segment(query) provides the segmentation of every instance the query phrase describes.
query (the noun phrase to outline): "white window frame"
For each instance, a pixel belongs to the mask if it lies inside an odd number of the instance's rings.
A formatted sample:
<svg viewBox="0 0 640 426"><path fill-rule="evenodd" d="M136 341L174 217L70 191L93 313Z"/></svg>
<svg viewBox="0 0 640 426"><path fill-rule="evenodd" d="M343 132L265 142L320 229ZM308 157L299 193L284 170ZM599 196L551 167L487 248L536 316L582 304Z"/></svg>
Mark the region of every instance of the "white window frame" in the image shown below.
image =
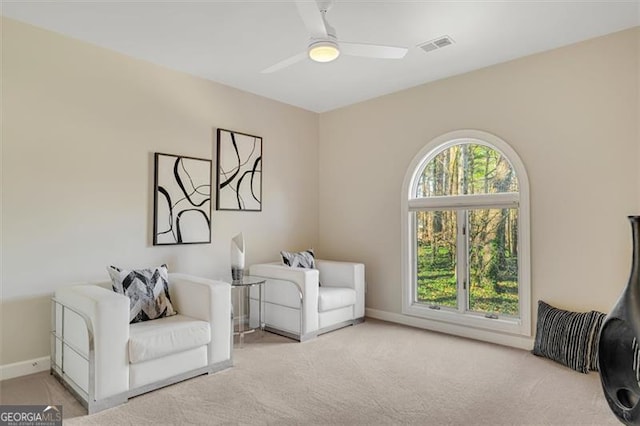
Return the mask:
<svg viewBox="0 0 640 426"><path fill-rule="evenodd" d="M530 232L529 182L524 165L517 154L505 141L494 135L483 131L467 129L450 132L433 139L416 155L410 164L403 183L401 204L402 222L402 284L403 288L402 305L403 314L455 325L469 327L468 336L484 340L485 333L481 331L474 333L473 329L478 329L523 336L531 336ZM462 210L484 208L509 208L518 206L518 274L519 318L500 317L496 319L486 318L484 314L450 309L433 310L425 303L417 303L415 299L417 280L417 270L415 236L415 211L424 210ZM482 145L497 151L512 165L518 179L519 192L486 195L467 195L419 198L415 198L419 177L425 166L437 155L448 148L461 144L473 144Z"/></svg>

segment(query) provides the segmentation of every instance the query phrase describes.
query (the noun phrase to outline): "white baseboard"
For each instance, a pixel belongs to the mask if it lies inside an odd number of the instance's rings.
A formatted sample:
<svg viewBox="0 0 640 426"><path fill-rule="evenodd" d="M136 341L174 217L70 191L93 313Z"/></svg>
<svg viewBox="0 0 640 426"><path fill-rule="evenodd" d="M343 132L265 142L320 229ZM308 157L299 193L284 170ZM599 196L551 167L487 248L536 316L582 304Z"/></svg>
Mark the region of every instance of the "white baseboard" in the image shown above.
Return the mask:
<svg viewBox="0 0 640 426"><path fill-rule="evenodd" d="M50 359L49 355L44 357L4 365L0 365L0 381L36 373L49 370L50 368Z"/></svg>
<svg viewBox="0 0 640 426"><path fill-rule="evenodd" d="M423 329L430 330L472 339L528 350L533 349L533 338L529 337L512 335L477 329L415 317L374 309L366 308L366 316L372 318L405 325Z"/></svg>

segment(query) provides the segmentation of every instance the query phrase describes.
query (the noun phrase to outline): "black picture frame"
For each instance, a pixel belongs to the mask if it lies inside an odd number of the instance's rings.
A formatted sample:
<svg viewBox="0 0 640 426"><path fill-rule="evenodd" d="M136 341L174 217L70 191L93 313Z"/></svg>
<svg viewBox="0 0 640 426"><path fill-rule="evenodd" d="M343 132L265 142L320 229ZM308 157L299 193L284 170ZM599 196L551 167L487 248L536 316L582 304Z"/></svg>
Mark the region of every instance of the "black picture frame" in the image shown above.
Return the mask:
<svg viewBox="0 0 640 426"><path fill-rule="evenodd" d="M211 242L211 192L212 160L206 159L161 153L154 153L154 206L153 229L153 245L206 244Z"/></svg>
<svg viewBox="0 0 640 426"><path fill-rule="evenodd" d="M216 152L217 162L216 185L216 210L247 211L262 212L262 161L263 149L261 137L244 133L218 128L217 133L217 147Z"/></svg>

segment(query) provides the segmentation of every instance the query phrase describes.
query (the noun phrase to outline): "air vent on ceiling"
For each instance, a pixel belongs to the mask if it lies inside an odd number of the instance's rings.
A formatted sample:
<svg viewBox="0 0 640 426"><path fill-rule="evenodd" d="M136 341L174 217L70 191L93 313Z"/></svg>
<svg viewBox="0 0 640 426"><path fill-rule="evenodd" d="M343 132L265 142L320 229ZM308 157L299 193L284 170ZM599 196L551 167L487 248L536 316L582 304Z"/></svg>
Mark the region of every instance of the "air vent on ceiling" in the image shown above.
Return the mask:
<svg viewBox="0 0 640 426"><path fill-rule="evenodd" d="M441 48L448 46L454 43L453 39L448 36L443 36L436 39L431 40L418 45L423 51L428 52Z"/></svg>

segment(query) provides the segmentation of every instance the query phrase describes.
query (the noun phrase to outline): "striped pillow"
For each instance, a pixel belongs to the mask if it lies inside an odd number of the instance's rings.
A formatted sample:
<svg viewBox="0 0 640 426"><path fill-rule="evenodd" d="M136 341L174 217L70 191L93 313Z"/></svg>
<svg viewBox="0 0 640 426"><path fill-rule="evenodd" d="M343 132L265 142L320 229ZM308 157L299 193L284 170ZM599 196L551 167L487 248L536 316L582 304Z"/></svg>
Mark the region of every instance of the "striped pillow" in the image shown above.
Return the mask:
<svg viewBox="0 0 640 426"><path fill-rule="evenodd" d="M314 253L313 249L309 249L302 252L293 252L281 251L280 253L283 265L291 267L298 267L308 269L315 269L315 264Z"/></svg>
<svg viewBox="0 0 640 426"><path fill-rule="evenodd" d="M598 348L600 332L603 322L606 317L606 314L598 311L591 311L594 313L595 317L594 323L592 329L590 345L589 360L588 369L591 371L599 371L598 364Z"/></svg>
<svg viewBox="0 0 640 426"><path fill-rule="evenodd" d="M597 318L596 311L581 313L567 311L556 308L542 301L538 301L538 316L535 341L533 351L534 355L546 357L582 373L588 373L594 324Z"/></svg>

